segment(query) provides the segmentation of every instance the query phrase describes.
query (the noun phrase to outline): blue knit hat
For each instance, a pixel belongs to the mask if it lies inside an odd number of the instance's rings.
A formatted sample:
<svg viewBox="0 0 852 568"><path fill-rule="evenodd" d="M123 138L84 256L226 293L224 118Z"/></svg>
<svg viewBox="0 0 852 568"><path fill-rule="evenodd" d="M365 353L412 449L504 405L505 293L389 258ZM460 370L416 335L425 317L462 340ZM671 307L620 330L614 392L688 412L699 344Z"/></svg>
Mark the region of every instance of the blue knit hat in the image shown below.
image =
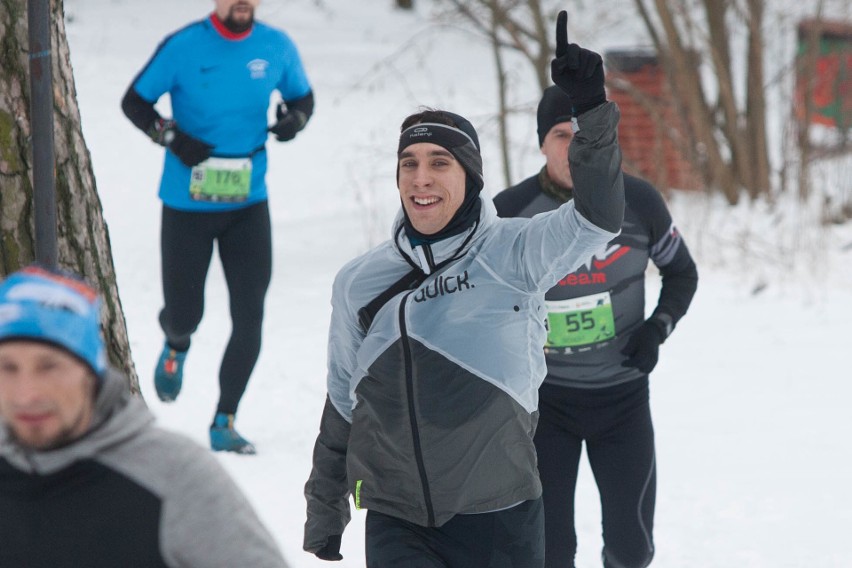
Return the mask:
<svg viewBox="0 0 852 568"><path fill-rule="evenodd" d="M36 266L30 266L8 276L0 285L0 342L21 339L38 341L58 346L80 359L90 367L99 378L103 377L107 368L106 348L100 330L100 300L95 290L72 274L49 270Z"/></svg>

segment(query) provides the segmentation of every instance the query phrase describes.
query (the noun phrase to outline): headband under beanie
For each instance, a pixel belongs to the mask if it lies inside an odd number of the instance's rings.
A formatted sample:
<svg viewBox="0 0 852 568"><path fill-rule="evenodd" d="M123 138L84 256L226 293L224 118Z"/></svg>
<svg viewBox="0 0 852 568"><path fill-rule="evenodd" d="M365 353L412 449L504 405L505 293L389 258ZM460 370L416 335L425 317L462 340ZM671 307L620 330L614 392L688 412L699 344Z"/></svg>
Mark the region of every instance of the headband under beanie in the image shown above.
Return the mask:
<svg viewBox="0 0 852 568"><path fill-rule="evenodd" d="M572 115L572 103L570 98L558 87L554 85L545 89L537 110L537 128L539 143L542 147L545 138L550 129L557 124L571 121Z"/></svg>
<svg viewBox="0 0 852 568"><path fill-rule="evenodd" d="M415 124L407 128L401 133L398 148L398 156L410 145L420 143L430 143L438 145L449 151L462 166L466 173L465 197L459 208L445 227L435 234L429 235L422 234L413 227L403 206L405 231L412 241L429 243L462 233L473 225L479 218L481 203L479 195L484 186L483 169L478 137L474 128L468 120L456 114L445 111L435 111L448 117L454 122L456 127L432 122Z"/></svg>

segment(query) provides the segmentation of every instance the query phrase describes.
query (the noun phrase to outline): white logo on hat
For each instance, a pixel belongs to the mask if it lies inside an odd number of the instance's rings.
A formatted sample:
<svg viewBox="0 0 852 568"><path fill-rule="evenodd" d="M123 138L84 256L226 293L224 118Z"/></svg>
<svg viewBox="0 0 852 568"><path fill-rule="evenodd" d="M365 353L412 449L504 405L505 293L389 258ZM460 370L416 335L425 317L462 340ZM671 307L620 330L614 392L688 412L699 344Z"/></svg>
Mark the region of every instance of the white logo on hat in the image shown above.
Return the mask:
<svg viewBox="0 0 852 568"><path fill-rule="evenodd" d="M9 289L6 296L8 300L17 301L34 301L52 307L69 310L84 317L89 312L90 304L83 298L69 289L59 286L42 284L30 282L24 282Z"/></svg>

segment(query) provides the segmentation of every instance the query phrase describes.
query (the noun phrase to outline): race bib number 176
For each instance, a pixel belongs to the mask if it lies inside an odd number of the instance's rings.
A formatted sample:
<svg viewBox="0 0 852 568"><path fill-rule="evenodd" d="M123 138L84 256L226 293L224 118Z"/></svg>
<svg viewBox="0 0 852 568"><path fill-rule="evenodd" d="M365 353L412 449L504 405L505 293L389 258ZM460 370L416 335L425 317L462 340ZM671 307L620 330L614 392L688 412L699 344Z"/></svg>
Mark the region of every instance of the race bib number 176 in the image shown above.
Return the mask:
<svg viewBox="0 0 852 568"><path fill-rule="evenodd" d="M252 163L251 158L240 158L234 159L213 157L192 168L190 182L190 195L192 199L201 201L224 202L236 202L245 201L249 195L251 183Z"/></svg>

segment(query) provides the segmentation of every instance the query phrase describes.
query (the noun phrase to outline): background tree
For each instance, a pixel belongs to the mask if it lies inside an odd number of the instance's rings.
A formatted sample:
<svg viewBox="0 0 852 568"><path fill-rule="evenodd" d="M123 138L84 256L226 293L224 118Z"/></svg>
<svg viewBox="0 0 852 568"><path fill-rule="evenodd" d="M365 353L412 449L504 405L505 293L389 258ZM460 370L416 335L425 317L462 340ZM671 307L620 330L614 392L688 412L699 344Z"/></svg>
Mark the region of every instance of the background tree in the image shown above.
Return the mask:
<svg viewBox="0 0 852 568"><path fill-rule="evenodd" d="M533 73L540 94L551 83L549 65L553 55L553 32L558 3L548 0L443 0L448 10L439 16L449 22L458 21L459 17L472 26L473 31L486 39L491 45L496 73L499 107L497 111L498 127L503 165L504 185L508 186L514 183L511 169L509 121L513 115L529 112L527 108L520 108L510 105L508 93L510 86L510 80L503 52L509 52L519 55Z"/></svg>
<svg viewBox="0 0 852 568"><path fill-rule="evenodd" d="M58 264L83 275L100 290L104 298L102 323L111 363L126 373L130 380L129 387L133 392L139 393L138 381L131 357L125 321L117 286L108 232L95 184L90 156L83 137L69 52L65 32L62 0L51 0L51 26L52 73L54 90ZM35 257L31 152L31 111L29 101L27 0L0 0L0 274L4 275L32 262Z"/></svg>
<svg viewBox="0 0 852 568"><path fill-rule="evenodd" d="M698 171L703 172L707 186L719 189L732 204L738 201L741 190L745 189L752 198L768 193L770 188L770 170L767 145L765 80L764 75L764 0L747 0L740 2L725 0L702 0L693 6L668 0L633 0L668 76L674 103L690 131L691 147L700 150L693 154ZM737 77L732 52L736 38L745 37L746 53L741 79ZM736 93L740 85L745 93Z"/></svg>
<svg viewBox="0 0 852 568"><path fill-rule="evenodd" d="M640 18L667 76L673 101L647 101L659 105L675 104L685 129L678 133L664 125L674 135L708 188L720 191L731 204L736 203L743 192L752 198L769 194L771 177L767 123L767 84L764 67L767 58L765 0L633 0L618 8L621 19ZM457 21L461 17L494 46L501 105L496 114L502 123L519 110L506 105L505 91L509 88L505 66L499 61L502 53L519 54L528 65L541 90L549 84L549 63L553 49L551 36L555 15L560 8L569 8L569 25L575 38L575 30L587 30L606 16L603 8L577 0L570 6L546 0L441 0L447 9L442 15L445 22ZM650 110L648 114L663 118L667 113Z"/></svg>

